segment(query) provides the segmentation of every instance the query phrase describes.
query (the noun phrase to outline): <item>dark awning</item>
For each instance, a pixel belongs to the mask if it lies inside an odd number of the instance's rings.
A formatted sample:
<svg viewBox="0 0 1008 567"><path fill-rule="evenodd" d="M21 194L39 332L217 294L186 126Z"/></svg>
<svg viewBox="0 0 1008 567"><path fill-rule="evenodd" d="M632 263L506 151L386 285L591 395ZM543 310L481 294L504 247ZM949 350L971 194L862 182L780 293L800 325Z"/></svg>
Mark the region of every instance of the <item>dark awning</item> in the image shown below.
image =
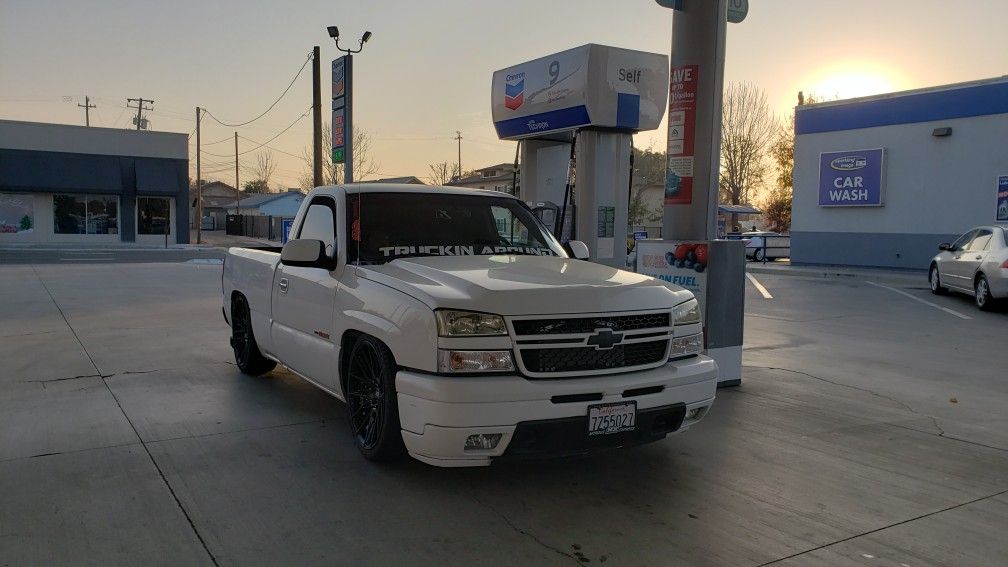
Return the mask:
<svg viewBox="0 0 1008 567"><path fill-rule="evenodd" d="M136 186L138 194L177 194L184 185L180 184L176 163L172 160L165 160L149 158L136 158L135 162L136 176Z"/></svg>
<svg viewBox="0 0 1008 567"><path fill-rule="evenodd" d="M718 206L719 213L730 214L762 214L761 211L753 207L746 205L737 205L723 204Z"/></svg>
<svg viewBox="0 0 1008 567"><path fill-rule="evenodd" d="M123 188L122 176L118 157L110 156L12 150L0 150L0 188L40 191L96 192L121 193Z"/></svg>

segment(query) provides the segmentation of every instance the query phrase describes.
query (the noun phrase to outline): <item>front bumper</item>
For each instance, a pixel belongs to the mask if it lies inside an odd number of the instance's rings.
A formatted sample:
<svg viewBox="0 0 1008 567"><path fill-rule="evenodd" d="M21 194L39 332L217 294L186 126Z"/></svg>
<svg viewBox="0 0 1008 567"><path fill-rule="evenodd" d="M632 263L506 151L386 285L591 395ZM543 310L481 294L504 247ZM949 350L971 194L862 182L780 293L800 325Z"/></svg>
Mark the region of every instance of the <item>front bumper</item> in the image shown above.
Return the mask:
<svg viewBox="0 0 1008 567"><path fill-rule="evenodd" d="M716 363L705 355L673 362L656 369L628 373L577 378L531 380L515 375L492 375L473 377L447 377L402 370L396 376L400 424L405 447L414 458L435 466L480 466L501 459L580 454L603 448L633 445L662 439L667 433L685 430L703 417L714 400L718 370ZM638 426L633 433L587 439L587 422L588 405L632 400L637 404ZM464 450L466 438L475 434L501 434L501 440L493 450ZM692 419L686 417L690 410L698 410Z"/></svg>

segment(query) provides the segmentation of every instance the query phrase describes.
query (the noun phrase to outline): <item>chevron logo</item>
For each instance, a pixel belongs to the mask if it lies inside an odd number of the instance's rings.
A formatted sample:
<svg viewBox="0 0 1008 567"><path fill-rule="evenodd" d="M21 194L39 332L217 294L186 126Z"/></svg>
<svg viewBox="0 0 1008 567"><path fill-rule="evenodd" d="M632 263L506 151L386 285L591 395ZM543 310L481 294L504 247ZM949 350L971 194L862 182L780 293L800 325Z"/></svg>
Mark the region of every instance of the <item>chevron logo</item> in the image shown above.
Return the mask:
<svg viewBox="0 0 1008 567"><path fill-rule="evenodd" d="M515 110L523 104L524 100L524 73L519 73L515 75L509 75L505 83L505 107L511 110Z"/></svg>

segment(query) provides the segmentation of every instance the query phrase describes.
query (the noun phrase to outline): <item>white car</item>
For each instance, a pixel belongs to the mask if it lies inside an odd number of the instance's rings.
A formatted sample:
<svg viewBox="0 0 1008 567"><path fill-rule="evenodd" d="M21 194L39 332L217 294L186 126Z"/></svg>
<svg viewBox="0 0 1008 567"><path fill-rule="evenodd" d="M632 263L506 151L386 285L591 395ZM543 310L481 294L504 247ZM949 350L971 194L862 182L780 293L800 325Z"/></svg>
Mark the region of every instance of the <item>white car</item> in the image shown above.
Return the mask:
<svg viewBox="0 0 1008 567"><path fill-rule="evenodd" d="M943 294L951 290L973 295L977 306L984 311L993 309L1008 296L1008 227L999 225L977 227L960 236L953 244L943 243L939 245L940 252L932 260L929 270L929 280L931 291L936 294Z"/></svg>
<svg viewBox="0 0 1008 567"><path fill-rule="evenodd" d="M790 236L784 235L774 232L757 232L742 233L742 238L745 242L745 247L746 257L755 261L771 261L780 258L790 258Z"/></svg>
<svg viewBox="0 0 1008 567"><path fill-rule="evenodd" d="M315 188L303 201L283 251L231 247L226 257L223 276L223 306L238 367L247 374L261 375L280 363L323 390L347 402L351 433L362 454L373 460L389 459L405 452L426 463L441 466L487 465L496 460L575 454L654 441L698 423L714 401L717 376L716 362L702 354L703 336L698 303L689 291L651 278L571 257L587 257L584 243L559 244L522 201L498 192L442 187L366 184Z"/></svg>

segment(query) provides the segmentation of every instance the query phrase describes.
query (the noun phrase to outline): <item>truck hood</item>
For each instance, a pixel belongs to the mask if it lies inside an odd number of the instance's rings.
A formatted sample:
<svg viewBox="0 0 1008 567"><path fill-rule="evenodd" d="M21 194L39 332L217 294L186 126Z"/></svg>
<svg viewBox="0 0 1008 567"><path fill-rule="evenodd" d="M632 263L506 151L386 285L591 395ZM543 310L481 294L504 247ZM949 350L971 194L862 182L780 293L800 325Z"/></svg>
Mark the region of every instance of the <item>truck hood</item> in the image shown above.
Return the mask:
<svg viewBox="0 0 1008 567"><path fill-rule="evenodd" d="M590 262L565 258L524 255L499 255L495 256L438 256L398 259L382 265L356 267L358 276L395 288L424 302L432 308L452 308L508 315L556 314L625 311L670 308L692 297L692 293L680 287L646 276Z"/></svg>

